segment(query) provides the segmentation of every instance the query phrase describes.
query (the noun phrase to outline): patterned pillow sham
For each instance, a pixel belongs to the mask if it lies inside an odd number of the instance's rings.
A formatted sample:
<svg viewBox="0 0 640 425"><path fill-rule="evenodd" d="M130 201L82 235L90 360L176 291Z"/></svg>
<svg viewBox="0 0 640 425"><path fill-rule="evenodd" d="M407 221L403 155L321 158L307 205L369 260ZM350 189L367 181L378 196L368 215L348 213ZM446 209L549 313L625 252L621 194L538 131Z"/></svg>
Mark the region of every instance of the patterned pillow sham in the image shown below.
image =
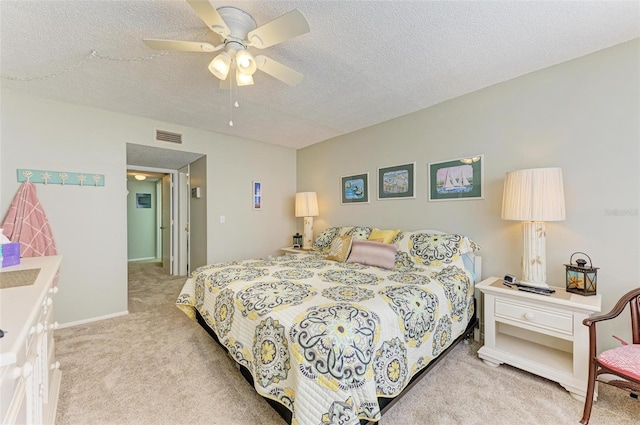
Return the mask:
<svg viewBox="0 0 640 425"><path fill-rule="evenodd" d="M444 234L421 232L405 232L399 243L400 251L406 253L409 259L426 266L439 266L449 264L455 264L464 269L462 254L470 253L479 249L477 245L465 236L457 234Z"/></svg>
<svg viewBox="0 0 640 425"><path fill-rule="evenodd" d="M350 226L334 226L326 229L319 235L317 237L312 245L312 249L317 252L324 253L328 252L334 239L338 236L352 235L352 231L357 228Z"/></svg>
<svg viewBox="0 0 640 425"><path fill-rule="evenodd" d="M324 252L329 250L334 238L338 235L340 231L340 227L329 227L319 234L316 238L312 245L312 249L317 251Z"/></svg>
<svg viewBox="0 0 640 425"><path fill-rule="evenodd" d="M356 226L349 229L345 234L353 237L353 239L360 240L364 240L368 239L373 229L372 227Z"/></svg>

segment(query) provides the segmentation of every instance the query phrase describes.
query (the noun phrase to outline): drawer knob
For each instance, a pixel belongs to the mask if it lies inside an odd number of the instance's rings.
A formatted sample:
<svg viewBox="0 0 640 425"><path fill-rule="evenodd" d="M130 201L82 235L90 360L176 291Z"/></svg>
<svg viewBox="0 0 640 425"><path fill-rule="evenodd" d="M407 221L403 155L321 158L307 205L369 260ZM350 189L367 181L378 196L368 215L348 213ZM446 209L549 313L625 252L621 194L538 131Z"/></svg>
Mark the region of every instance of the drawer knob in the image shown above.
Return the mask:
<svg viewBox="0 0 640 425"><path fill-rule="evenodd" d="M27 378L32 375L33 369L33 365L29 362L25 362L22 368L18 367L14 368L12 372L12 377L15 379L22 377L23 378Z"/></svg>
<svg viewBox="0 0 640 425"><path fill-rule="evenodd" d="M525 318L528 320L533 320L535 316L534 315L533 313L528 312L525 314Z"/></svg>

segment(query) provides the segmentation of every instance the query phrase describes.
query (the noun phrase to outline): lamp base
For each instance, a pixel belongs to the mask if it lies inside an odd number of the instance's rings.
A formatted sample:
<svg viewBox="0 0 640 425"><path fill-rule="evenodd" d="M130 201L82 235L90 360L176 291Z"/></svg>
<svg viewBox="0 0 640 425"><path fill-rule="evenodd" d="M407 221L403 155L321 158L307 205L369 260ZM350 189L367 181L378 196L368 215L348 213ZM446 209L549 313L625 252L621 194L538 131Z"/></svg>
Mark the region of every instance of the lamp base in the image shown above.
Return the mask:
<svg viewBox="0 0 640 425"><path fill-rule="evenodd" d="M312 248L313 238L313 217L304 217L304 225L303 248L304 250L308 250Z"/></svg>
<svg viewBox="0 0 640 425"><path fill-rule="evenodd" d="M522 282L534 286L549 287L546 283L546 231L544 222L534 221L525 221L523 225L524 248L522 262Z"/></svg>

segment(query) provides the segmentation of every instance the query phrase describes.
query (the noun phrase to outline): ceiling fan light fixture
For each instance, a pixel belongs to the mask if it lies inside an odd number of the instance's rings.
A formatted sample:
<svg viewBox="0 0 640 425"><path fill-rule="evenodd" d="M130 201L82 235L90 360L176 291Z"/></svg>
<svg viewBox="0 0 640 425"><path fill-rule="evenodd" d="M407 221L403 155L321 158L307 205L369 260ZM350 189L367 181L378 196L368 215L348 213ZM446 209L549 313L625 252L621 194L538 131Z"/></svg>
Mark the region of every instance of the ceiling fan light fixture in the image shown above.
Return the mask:
<svg viewBox="0 0 640 425"><path fill-rule="evenodd" d="M226 52L220 52L211 62L208 67L209 71L215 76L221 80L225 80L228 74L231 67L231 56Z"/></svg>
<svg viewBox="0 0 640 425"><path fill-rule="evenodd" d="M241 73L249 75L252 75L256 72L257 68L256 62L254 57L248 50L244 49L239 49L236 53L235 57L237 66Z"/></svg>
<svg viewBox="0 0 640 425"><path fill-rule="evenodd" d="M254 81L252 75L242 73L239 68L236 68L236 80L237 86L244 86L253 85Z"/></svg>

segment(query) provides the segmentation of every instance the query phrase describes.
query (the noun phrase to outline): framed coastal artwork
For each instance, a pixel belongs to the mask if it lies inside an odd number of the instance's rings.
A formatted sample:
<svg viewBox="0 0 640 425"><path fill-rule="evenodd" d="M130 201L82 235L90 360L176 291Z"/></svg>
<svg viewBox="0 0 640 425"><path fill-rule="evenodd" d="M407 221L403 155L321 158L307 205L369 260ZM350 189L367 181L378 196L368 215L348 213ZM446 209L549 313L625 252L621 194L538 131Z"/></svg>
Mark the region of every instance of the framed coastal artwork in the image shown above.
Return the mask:
<svg viewBox="0 0 640 425"><path fill-rule="evenodd" d="M447 161L432 163L428 163L429 195L429 201L443 201L458 200L483 199L483 169L484 155L476 155L467 157Z"/></svg>
<svg viewBox="0 0 640 425"><path fill-rule="evenodd" d="M261 210L262 208L262 187L261 182L257 181L253 181L253 200L252 202L253 206L253 210Z"/></svg>
<svg viewBox="0 0 640 425"><path fill-rule="evenodd" d="M415 162L401 165L378 168L378 200L400 199L415 198Z"/></svg>
<svg viewBox="0 0 640 425"><path fill-rule="evenodd" d="M341 177L341 203L344 204L365 203L369 203L369 173L362 173Z"/></svg>

